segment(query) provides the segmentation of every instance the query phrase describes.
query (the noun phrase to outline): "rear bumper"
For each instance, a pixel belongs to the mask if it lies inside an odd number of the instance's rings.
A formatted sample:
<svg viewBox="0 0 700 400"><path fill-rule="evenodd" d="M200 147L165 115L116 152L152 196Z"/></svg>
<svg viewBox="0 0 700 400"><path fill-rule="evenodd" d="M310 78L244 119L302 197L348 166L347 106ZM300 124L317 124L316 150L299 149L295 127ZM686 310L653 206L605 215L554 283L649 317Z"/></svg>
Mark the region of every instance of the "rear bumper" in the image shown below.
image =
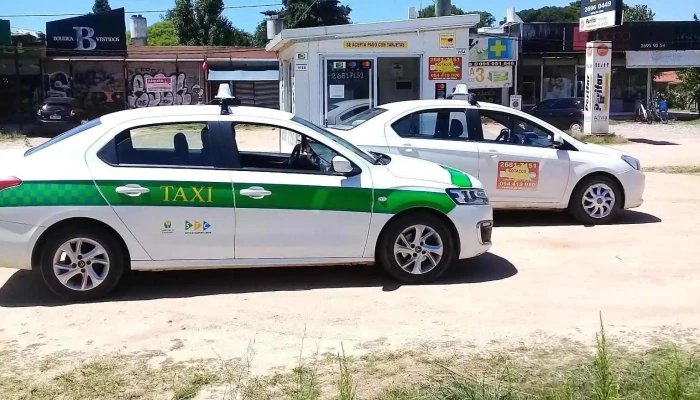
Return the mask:
<svg viewBox="0 0 700 400"><path fill-rule="evenodd" d="M488 251L491 246L491 231L493 227L493 214L491 206L472 206L460 205L448 213L448 217L452 220L459 234L461 247L460 250L459 258L462 259L475 257Z"/></svg>
<svg viewBox="0 0 700 400"><path fill-rule="evenodd" d="M46 228L13 222L0 221L0 268L13 268L31 270L31 256L34 242Z"/></svg>
<svg viewBox="0 0 700 400"><path fill-rule="evenodd" d="M640 171L633 170L617 175L617 176L622 184L625 196L625 201L624 208L626 209L640 207L643 203L643 195L645 187L645 175Z"/></svg>

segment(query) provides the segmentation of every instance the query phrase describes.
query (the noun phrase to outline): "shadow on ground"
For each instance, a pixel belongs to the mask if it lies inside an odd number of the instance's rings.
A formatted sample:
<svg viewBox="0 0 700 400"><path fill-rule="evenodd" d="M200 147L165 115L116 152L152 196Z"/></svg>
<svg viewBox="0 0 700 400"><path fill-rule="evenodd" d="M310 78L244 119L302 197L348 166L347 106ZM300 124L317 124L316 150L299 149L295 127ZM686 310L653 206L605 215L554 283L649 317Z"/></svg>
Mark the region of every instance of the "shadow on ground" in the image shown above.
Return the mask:
<svg viewBox="0 0 700 400"><path fill-rule="evenodd" d="M574 219L566 212L545 211L531 210L498 210L494 212L494 223L495 227L520 227L565 226L581 226L582 224ZM631 225L657 223L662 222L661 218L645 213L636 211L624 210L618 216L610 225Z"/></svg>
<svg viewBox="0 0 700 400"><path fill-rule="evenodd" d="M362 287L375 287L387 292L398 290L402 285L388 277L378 266L339 266L335 267L273 268L155 272L130 272L113 294L103 301L124 301L147 300L166 298L184 298L211 295L265 292ZM434 285L473 284L506 279L515 275L518 271L510 262L496 255L488 253L474 259L456 262ZM60 306L71 303L60 300L47 289L39 276L31 271L16 271L0 289L0 307Z"/></svg>
<svg viewBox="0 0 700 400"><path fill-rule="evenodd" d="M649 139L641 138L628 138L629 141L635 143L641 144L645 144L659 146L674 146L679 145L678 143L666 141L661 140L661 141Z"/></svg>

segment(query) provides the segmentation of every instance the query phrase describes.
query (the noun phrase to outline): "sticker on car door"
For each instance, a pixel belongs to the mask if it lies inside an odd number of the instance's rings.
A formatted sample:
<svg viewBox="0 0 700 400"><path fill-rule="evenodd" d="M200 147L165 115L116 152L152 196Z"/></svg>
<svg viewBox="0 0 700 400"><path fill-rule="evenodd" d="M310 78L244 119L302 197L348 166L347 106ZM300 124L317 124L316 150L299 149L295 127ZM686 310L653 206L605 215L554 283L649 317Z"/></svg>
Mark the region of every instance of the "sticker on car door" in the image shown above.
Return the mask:
<svg viewBox="0 0 700 400"><path fill-rule="evenodd" d="M539 162L498 161L497 190L537 190L539 177Z"/></svg>

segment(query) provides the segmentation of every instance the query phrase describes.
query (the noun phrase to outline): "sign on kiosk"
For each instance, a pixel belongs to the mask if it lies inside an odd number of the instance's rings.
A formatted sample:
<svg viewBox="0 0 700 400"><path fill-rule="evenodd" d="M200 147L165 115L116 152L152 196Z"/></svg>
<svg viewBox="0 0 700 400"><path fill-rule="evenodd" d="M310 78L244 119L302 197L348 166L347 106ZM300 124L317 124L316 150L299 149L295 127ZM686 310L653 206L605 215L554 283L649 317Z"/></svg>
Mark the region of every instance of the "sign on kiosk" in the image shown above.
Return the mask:
<svg viewBox="0 0 700 400"><path fill-rule="evenodd" d="M590 31L602 28L611 27L622 24L623 0L581 0L581 11L579 23L579 31Z"/></svg>
<svg viewBox="0 0 700 400"><path fill-rule="evenodd" d="M584 133L589 134L607 134L609 129L610 95L610 84L611 72L612 50L610 42L588 42L586 46L586 71L584 87Z"/></svg>

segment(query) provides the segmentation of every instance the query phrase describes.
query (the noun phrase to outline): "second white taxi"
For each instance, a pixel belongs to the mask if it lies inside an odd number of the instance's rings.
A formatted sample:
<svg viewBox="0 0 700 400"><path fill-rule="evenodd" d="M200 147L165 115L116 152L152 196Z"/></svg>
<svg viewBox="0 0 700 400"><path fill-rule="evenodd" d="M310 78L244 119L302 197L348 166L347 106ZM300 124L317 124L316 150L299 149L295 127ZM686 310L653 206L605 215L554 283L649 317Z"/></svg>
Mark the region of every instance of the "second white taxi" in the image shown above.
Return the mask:
<svg viewBox="0 0 700 400"><path fill-rule="evenodd" d="M379 263L400 282L419 283L432 281L442 274L454 260L476 257L491 247L492 210L479 180L452 168L406 157L368 153L321 128L286 112L258 108L203 105L160 107L117 112L86 123L35 148L0 151L0 267L38 270L50 290L68 299L85 300L104 296L117 285L125 270L157 270ZM300 139L290 155L281 153L280 135L295 135Z"/></svg>
<svg viewBox="0 0 700 400"><path fill-rule="evenodd" d="M456 168L478 177L484 185L494 209L549 209L568 210L576 219L585 224L600 224L612 221L621 209L637 208L642 204L645 179L639 160L628 154L612 148L580 141L551 125L526 113L496 104L463 100L418 100L385 104L364 112L328 129L365 150L412 157L436 162Z"/></svg>

